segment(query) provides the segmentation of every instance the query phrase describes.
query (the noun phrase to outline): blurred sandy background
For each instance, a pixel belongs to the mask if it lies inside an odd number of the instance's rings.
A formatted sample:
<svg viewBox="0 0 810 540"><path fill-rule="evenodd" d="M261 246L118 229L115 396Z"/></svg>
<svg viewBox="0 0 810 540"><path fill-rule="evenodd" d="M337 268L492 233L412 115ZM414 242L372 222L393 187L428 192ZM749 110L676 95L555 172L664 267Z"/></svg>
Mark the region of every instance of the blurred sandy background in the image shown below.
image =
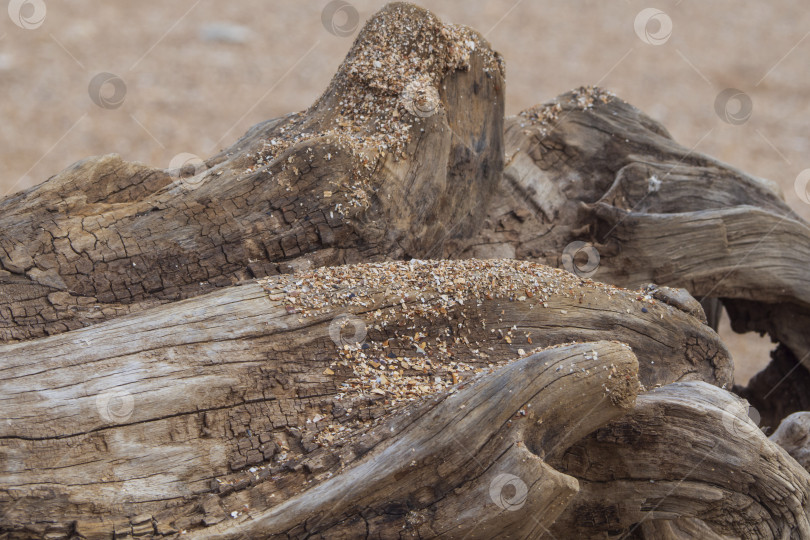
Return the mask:
<svg viewBox="0 0 810 540"><path fill-rule="evenodd" d="M82 157L112 152L158 167L167 167L174 156L185 151L204 157L231 143L250 126L263 120L306 107L320 94L351 45L358 28L351 23L354 9L362 22L383 5L383 1L355 0L334 15L330 33L321 19L327 0L301 2L186 0L173 1L10 0L8 16L0 11L0 88L3 96L0 129L0 196L35 185ZM793 184L799 172L810 167L810 103L808 59L810 55L810 12L802 2L738 0L641 2L630 0L420 1L446 21L468 24L480 30L507 61L507 114L511 114L582 84L601 84L662 122L680 143L780 184L791 207L810 220L810 205L799 199ZM767 363L768 342L758 336L729 337L740 383ZM730 86L749 95L753 109L750 118L738 126L723 122L715 112L715 96ZM646 44L634 31L634 19L643 8L663 10L672 22L671 36L659 45ZM121 102L116 108L101 108L89 97L88 84L102 71L120 77L118 96L112 83L102 86L102 98ZM667 33L658 19L645 27L653 36ZM732 336L726 325L721 334Z"/></svg>

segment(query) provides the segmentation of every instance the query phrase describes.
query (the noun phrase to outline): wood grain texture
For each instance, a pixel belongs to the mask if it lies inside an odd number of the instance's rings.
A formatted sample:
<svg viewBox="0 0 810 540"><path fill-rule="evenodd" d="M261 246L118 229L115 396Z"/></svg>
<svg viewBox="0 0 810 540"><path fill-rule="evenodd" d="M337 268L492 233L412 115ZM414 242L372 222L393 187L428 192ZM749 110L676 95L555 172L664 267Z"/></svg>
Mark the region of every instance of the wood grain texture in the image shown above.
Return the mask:
<svg viewBox="0 0 810 540"><path fill-rule="evenodd" d="M404 283L419 271L426 276L438 275L439 266L451 270L441 280L452 284L464 277L466 290L491 284L486 268L514 267L513 280L534 280L546 272L537 289L563 285L560 291L521 300L495 287L490 296L444 309L443 293L427 287L390 293L353 286L375 269L363 265L269 278L265 284L248 283L48 338L0 346L3 367L0 382L3 407L13 420L0 426L6 469L1 484L7 523L50 522L82 517L84 505L93 504L95 516L118 520L128 513L155 515L186 500L198 501L209 493L221 495L228 514L260 496L264 505L282 502L284 490L340 470L374 447L374 441L359 443L371 424L402 409L383 394L346 394L343 385L353 374L339 362L330 376L324 372L346 357L329 332L337 317L351 316L369 329L363 348L351 347L372 358L426 356L436 368L431 377L449 378L448 360L457 359L484 370L519 357L534 348L580 341L617 340L632 346L636 377L649 388L679 380L711 380L720 387L732 382L727 353L714 332L694 317L663 303L646 303L648 313L641 312L638 293L580 280L564 272L512 261L378 264L390 280ZM292 297L300 307L318 295L304 289L336 271L346 286L333 292L338 297L352 296L356 304L327 306L324 311L302 318L302 312L288 309ZM553 429L530 445L532 451L543 456L566 448L569 434ZM607 378L613 371L613 362L583 345L588 354L566 368L567 373L587 373L596 361ZM338 451L315 441L325 422L345 427L350 439ZM414 354L413 331L432 346ZM259 479L247 469L262 466ZM453 435L468 440L465 428ZM448 338L448 325L459 330ZM556 397L565 409L572 404Z"/></svg>
<svg viewBox="0 0 810 540"><path fill-rule="evenodd" d="M802 411L787 416L769 438L788 452L801 466L810 472L810 412Z"/></svg>
<svg viewBox="0 0 810 540"><path fill-rule="evenodd" d="M307 110L258 124L233 146L202 162L161 171L108 155L79 162L32 189L0 202L0 540L39 538L576 538L810 538L806 421L788 417L770 440L748 417L749 405L727 391L732 389L761 409L767 430L789 413L806 409L808 354L810 230L766 183L677 144L657 122L603 90L583 87L507 120L503 118L504 61L475 30L444 23L420 7L390 4L368 21L324 94ZM772 365L745 389L733 386L733 362L715 331L721 301L737 330L768 332L779 344Z"/></svg>
<svg viewBox="0 0 810 540"><path fill-rule="evenodd" d="M204 531L199 538L227 537L288 536L305 532L337 538L352 538L352 527L360 515L368 537L393 537L392 525L410 537L439 536L490 538L494 535L534 536L550 525L577 489L577 483L546 466L537 448L554 449L546 442L552 438L564 447L569 440L576 440L631 407L638 389L635 358L627 347L617 343L598 342L555 348L521 359L449 396L398 434L390 445L381 445L351 469L264 513ZM502 500L489 496L503 473L520 482L528 491L522 494L520 503L504 509ZM561 399L574 390L581 396L575 407L560 407ZM573 361L587 370L574 375L557 368L570 366ZM580 361L591 350L597 350L604 360ZM621 377L609 378L609 371L600 368L606 363L614 365ZM433 487L437 471L442 480L441 486Z"/></svg>
<svg viewBox="0 0 810 540"><path fill-rule="evenodd" d="M742 538L807 538L810 533L810 479L784 449L768 439L748 416L745 402L727 392L701 382L673 383L639 396L633 412L596 431L570 448L560 460L550 462L555 468L578 479L582 488L550 532L568 535L576 529L582 537L602 538L604 532L636 529L645 520L691 518L702 520L718 534Z"/></svg>
<svg viewBox="0 0 810 540"><path fill-rule="evenodd" d="M63 332L158 304L190 297L242 280L327 264L443 255L435 247L472 235L500 178L502 168L503 62L477 32L444 24L420 7L392 3L368 22L322 97L307 110L259 124L230 148L199 165L173 170L158 170L111 155L78 162L41 185L0 201L0 341L17 340ZM415 114L408 112L412 99L406 92L410 78L429 77L426 87L439 97L432 110ZM396 65L416 66L400 78L374 73L366 61L376 54ZM412 31L388 32L408 26Z"/></svg>
<svg viewBox="0 0 810 540"><path fill-rule="evenodd" d="M706 306L719 300L726 308L734 331L768 333L774 341L787 346L803 374L794 381L806 395L810 388L797 382L805 379L810 342L805 328L810 324L810 226L790 210L771 184L676 143L666 129L633 106L599 88L583 87L505 119L506 160L503 179L483 225L463 254L476 257L509 256L564 267L566 248L580 253L575 265L568 261L569 269L589 278L633 288L651 283L685 289ZM787 413L803 409L780 403L781 393L772 394L773 386L759 392L760 400L767 393L772 403L763 407L774 425ZM583 254L596 261L593 269L589 268ZM795 393L786 394L785 399L795 401Z"/></svg>

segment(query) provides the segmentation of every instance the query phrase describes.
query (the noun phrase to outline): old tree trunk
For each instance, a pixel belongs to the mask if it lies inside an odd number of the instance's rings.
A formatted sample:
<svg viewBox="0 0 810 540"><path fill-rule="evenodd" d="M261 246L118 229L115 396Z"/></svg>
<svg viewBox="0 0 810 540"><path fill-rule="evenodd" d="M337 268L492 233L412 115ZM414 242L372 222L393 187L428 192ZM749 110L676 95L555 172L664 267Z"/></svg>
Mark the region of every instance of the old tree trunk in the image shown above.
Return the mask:
<svg viewBox="0 0 810 540"><path fill-rule="evenodd" d="M161 171L111 155L83 160L38 186L0 202L0 538L106 538L186 535L195 538L609 538L809 538L810 381L804 361L810 353L810 229L765 182L676 144L661 125L600 88L583 88L504 119L503 60L476 31L442 23L421 8L393 3L369 20L327 90L308 110L256 125L237 144L202 163ZM732 358L712 327L722 305L739 331L768 332L778 344L771 365L746 388L734 387ZM758 428L742 395L763 415Z"/></svg>

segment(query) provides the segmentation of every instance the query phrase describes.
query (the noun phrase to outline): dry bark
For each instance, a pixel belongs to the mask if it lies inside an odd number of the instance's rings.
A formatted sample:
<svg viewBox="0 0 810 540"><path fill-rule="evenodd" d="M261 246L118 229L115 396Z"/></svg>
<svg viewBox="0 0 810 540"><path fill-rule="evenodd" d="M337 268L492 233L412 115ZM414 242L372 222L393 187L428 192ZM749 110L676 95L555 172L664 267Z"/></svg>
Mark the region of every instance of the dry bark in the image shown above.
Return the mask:
<svg viewBox="0 0 810 540"><path fill-rule="evenodd" d="M127 516L155 515L159 533L172 530L162 516L171 515L178 529L213 521L248 504L269 509L300 490L300 483L316 481L348 467L379 443L384 435L368 436L369 423L378 422L405 406L392 401L391 392L354 394L341 385L355 376L353 366L401 358L416 362L422 355L433 362L426 379L463 380L474 372L451 367L456 361L484 370L525 355L524 350L569 342L614 339L629 344L640 361L633 360L633 376L650 386L685 379L731 383L727 356L715 333L696 319L665 304L647 303L648 313L641 312L637 293L594 283L581 283L575 276L529 263L461 261L452 263L361 265L272 278L264 284L250 283L52 337L0 347L4 363L0 392L13 421L1 426L7 472L2 481L7 523L19 528L45 523L60 523L65 531L76 518L84 531L93 530L84 509L89 504L105 535L113 522L131 526ZM594 375L610 380L625 372L612 358L616 346L582 346L558 357L553 377ZM540 457L565 448L581 433L559 427L525 444ZM363 346L334 341L335 318L346 317L369 330ZM589 415L555 394L551 402L567 409L554 412L555 423L575 413L588 426L603 413L588 406ZM345 427L348 438L337 450L316 436L330 424ZM223 508L197 513L189 509L208 493L220 493ZM402 284L402 289L368 288L367 282L376 270L381 280ZM460 426L447 432L467 444L470 431ZM501 423L478 418L482 431L501 429ZM418 401L407 408L406 419L422 415ZM551 416L550 405L535 409ZM716 352L698 359L699 350ZM579 403L582 391L570 388ZM487 385L501 370L481 382ZM255 475L245 469L261 467Z"/></svg>
<svg viewBox="0 0 810 540"><path fill-rule="evenodd" d="M787 346L799 360L810 354L810 343L804 330L810 323L810 275L805 271L810 260L810 227L783 202L771 184L675 143L665 128L627 103L599 89L581 88L507 119L505 129L506 165L500 191L490 204L487 221L464 253L475 256L508 256L563 266L562 256L571 242L582 242L584 249L598 252L598 266L591 272L581 254L577 265L580 273L601 281L634 288L650 283L684 288L706 304L713 298L723 299L735 330L765 332Z"/></svg>
<svg viewBox="0 0 810 540"><path fill-rule="evenodd" d="M804 378L792 378L787 397L769 400L766 382L791 373L810 346L802 332L810 299L806 272L808 229L762 181L681 147L655 121L600 89L584 88L504 121L502 60L475 31L442 23L419 7L392 3L368 21L324 95L309 110L259 124L230 148L200 164L165 172L109 156L81 161L38 187L0 202L0 401L0 538L98 538L144 536L378 538L604 537L615 532L638 538L808 538L809 475L796 460L806 455L806 430L792 418L770 440L746 418L746 406L731 395L734 367L715 331L719 297L739 329L766 331L781 342L782 360L742 392L765 411L770 426L803 404ZM599 253L594 282L577 249L592 254ZM571 273L528 262L484 257L516 258L569 267Z"/></svg>
<svg viewBox="0 0 810 540"><path fill-rule="evenodd" d="M113 155L78 162L45 183L0 202L0 341L19 340L62 332L162 303L190 297L248 278L289 272L296 268L431 255L430 247L440 238L452 242L471 234L500 178L503 159L502 139L504 86L502 61L476 31L444 24L420 8L393 4L369 20L323 96L306 111L259 124L234 145L200 165L170 172L124 161Z"/></svg>
<svg viewBox="0 0 810 540"><path fill-rule="evenodd" d="M699 518L717 533L743 538L807 538L810 534L810 517L808 513L810 478L802 472L784 449L768 440L747 414L747 406L735 396L702 382L674 383L638 397L634 412L598 430L570 448L559 462L550 462L555 468L579 479L581 490L551 530L563 533L576 529L582 537L602 537L596 531L630 531L648 519Z"/></svg>
<svg viewBox="0 0 810 540"><path fill-rule="evenodd" d="M770 437L771 440L783 448L802 466L810 472L810 412L798 412L790 415L783 420L775 432Z"/></svg>

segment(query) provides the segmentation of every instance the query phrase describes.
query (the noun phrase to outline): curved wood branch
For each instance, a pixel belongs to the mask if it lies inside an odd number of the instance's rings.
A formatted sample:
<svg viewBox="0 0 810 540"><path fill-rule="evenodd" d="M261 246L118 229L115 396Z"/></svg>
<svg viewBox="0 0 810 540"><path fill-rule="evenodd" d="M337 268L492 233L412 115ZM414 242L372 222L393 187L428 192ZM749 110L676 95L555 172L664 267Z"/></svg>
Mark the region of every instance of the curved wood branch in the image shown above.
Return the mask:
<svg viewBox="0 0 810 540"><path fill-rule="evenodd" d="M506 169L499 192L491 204L486 223L463 253L476 257L509 256L563 267L565 248L578 241L599 266L592 269L582 260L570 269L602 281L633 288L650 283L684 288L701 301L720 297L728 308L735 330L766 332L790 348L797 359L804 359L810 351L806 328L810 322L810 227L785 204L769 182L751 176L674 142L665 128L630 105L598 88L581 88L505 120Z"/></svg>
<svg viewBox="0 0 810 540"><path fill-rule="evenodd" d="M322 97L306 111L259 124L233 146L203 163L165 171L123 161L114 155L80 161L42 185L0 201L0 341L27 339L74 329L158 304L194 296L251 277L261 277L302 268L375 260L426 257L439 238L452 244L474 232L500 179L503 159L503 62L478 33L463 26L445 25L424 9L406 4L389 4L368 22Z"/></svg>
<svg viewBox="0 0 810 540"><path fill-rule="evenodd" d="M781 447L769 440L749 418L745 401L702 381L671 384L639 396L633 412L594 433L571 447L559 461L549 461L555 468L578 479L582 490L551 529L565 535L576 529L584 537L597 537L600 531L634 530L647 520L701 519L717 533L744 538L808 538L810 534L810 476Z"/></svg>
<svg viewBox="0 0 810 540"><path fill-rule="evenodd" d="M601 537L614 532L646 537L807 538L810 474L745 419L744 407L724 390L733 384L732 362L714 330L720 297L738 329L766 331L782 343L783 361L760 378L789 375L810 349L804 329L810 318L808 279L808 228L764 182L680 146L654 121L600 89L583 88L504 121L502 60L476 31L442 23L425 9L392 3L369 20L326 91L308 110L254 126L238 143L206 161L163 171L105 156L79 162L36 188L0 201L0 394L7 422L0 422L0 538L101 538L134 536L259 537L541 537ZM792 419L773 437L800 459L802 431ZM773 423L796 403L766 405ZM747 391L755 403L774 392L753 384ZM789 389L802 392L798 376Z"/></svg>
<svg viewBox="0 0 810 540"><path fill-rule="evenodd" d="M347 538L357 531L358 520L368 536L384 535L393 525L415 536L441 536L487 538L501 534L529 537L549 527L577 490L577 483L542 463L545 451L579 438L631 408L638 388L637 363L628 347L616 343L598 342L550 349L515 362L449 396L397 434L392 444L379 446L355 466L272 509L204 531L197 537L287 537L305 533ZM564 400L573 390L581 399L572 407ZM600 358L582 360L595 350ZM586 371L566 372L572 364ZM613 366L619 376L611 377L607 365ZM507 482L516 491L506 495Z"/></svg>
<svg viewBox="0 0 810 540"><path fill-rule="evenodd" d="M638 303L638 293L579 279L569 273L522 261L473 261L392 263L321 269L230 288L45 339L0 346L4 363L0 394L14 422L0 425L0 437L7 464L1 484L8 522L15 525L83 518L82 505L93 504L96 516L114 520L146 513L154 515L162 528L188 528L206 519L204 515L171 525L162 522L166 509L189 500L192 506L212 493L225 497L228 514L259 495L269 507L298 492L301 482L336 472L375 446L360 440L372 424L401 408L417 415L414 398L446 390L474 374L519 357L534 348L570 342L614 339L628 343L639 358L639 377L648 387L681 379L708 378L719 385L731 383L727 354L710 327L666 304ZM552 430L528 448L541 456L574 443L565 432ZM587 373L602 354L596 348L568 367L568 374ZM617 375L606 361L599 364L609 380ZM207 512L223 518L225 510Z"/></svg>

